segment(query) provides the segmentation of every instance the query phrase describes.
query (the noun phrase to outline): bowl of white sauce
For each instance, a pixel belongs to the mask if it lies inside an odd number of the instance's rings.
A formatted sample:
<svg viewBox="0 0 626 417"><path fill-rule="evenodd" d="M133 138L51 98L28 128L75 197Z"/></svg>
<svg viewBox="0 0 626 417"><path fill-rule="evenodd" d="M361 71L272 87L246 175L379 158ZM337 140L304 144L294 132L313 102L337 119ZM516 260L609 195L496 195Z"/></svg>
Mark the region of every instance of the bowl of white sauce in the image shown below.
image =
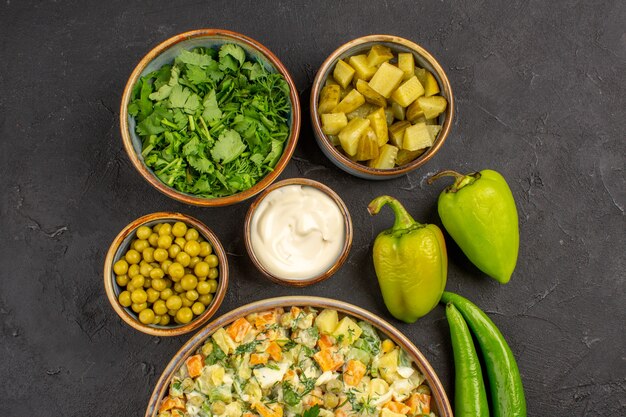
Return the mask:
<svg viewBox="0 0 626 417"><path fill-rule="evenodd" d="M246 249L253 263L265 276L277 283L292 286L306 286L325 280L334 274L347 259L352 242L352 224L351 217L344 202L332 189L316 181L303 178L292 178L275 183L266 189L249 208L244 227Z"/></svg>

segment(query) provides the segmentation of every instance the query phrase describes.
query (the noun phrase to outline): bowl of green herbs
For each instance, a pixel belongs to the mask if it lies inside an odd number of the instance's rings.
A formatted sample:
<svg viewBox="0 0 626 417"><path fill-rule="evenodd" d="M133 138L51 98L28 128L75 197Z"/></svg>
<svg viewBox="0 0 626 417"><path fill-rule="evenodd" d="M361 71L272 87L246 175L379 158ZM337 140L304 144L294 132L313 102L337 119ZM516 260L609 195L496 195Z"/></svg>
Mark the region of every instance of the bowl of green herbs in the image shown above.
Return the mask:
<svg viewBox="0 0 626 417"><path fill-rule="evenodd" d="M155 47L141 60L132 73L124 90L120 112L121 133L125 149L138 172L159 191L179 201L198 206L222 206L237 203L253 196L269 186L285 168L295 150L300 128L300 106L297 91L289 72L274 54L258 42L238 33L217 29L201 29L174 36Z"/></svg>

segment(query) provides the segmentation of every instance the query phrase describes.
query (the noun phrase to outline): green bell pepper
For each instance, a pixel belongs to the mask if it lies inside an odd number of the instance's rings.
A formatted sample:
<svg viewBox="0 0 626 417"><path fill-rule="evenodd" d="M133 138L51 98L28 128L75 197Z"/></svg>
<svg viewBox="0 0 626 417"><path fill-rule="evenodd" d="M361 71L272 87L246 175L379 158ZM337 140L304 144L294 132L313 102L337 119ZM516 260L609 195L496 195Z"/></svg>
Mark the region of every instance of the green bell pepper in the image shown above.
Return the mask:
<svg viewBox="0 0 626 417"><path fill-rule="evenodd" d="M429 312L437 305L445 288L447 275L447 257L444 237L437 225L416 223L399 201L389 196L380 196L369 203L368 210L371 215L377 214L384 205L388 204L395 214L395 222L392 228L382 231L375 240L373 247L373 261L385 304L393 317L408 323L412 323Z"/></svg>
<svg viewBox="0 0 626 417"><path fill-rule="evenodd" d="M438 202L438 211L444 227L473 264L489 276L502 283L508 283L516 265L519 246L519 236L518 215L512 193L505 179L496 171L486 170L466 175L447 170L436 174L428 180L429 184L443 176L454 176L455 182L440 194Z"/></svg>

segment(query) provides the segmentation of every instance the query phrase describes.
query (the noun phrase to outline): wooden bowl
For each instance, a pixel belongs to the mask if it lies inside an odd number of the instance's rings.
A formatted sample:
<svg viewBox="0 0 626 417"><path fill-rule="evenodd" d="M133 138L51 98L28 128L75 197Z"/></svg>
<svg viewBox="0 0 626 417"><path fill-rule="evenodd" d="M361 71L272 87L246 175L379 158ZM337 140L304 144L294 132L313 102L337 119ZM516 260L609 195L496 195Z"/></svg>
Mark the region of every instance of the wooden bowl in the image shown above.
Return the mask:
<svg viewBox="0 0 626 417"><path fill-rule="evenodd" d="M286 167L296 147L300 129L300 105L297 90L291 76L286 68L276 56L268 49L257 41L238 33L220 29L200 29L177 35L166 40L158 45L142 58L132 73L123 92L120 111L120 127L124 147L133 165L137 170L151 185L164 194L183 203L200 206L223 206L238 203L257 194L273 182ZM290 127L290 135L286 141L282 156L272 171L249 189L229 196L212 198L204 198L181 192L163 183L145 163L141 154L142 148L141 140L135 132L135 119L128 114L128 108L133 88L141 77L171 62L181 51L199 47L212 47L219 46L226 43L232 43L240 46L245 50L247 55L261 62L270 70L282 74L290 88L291 115L289 123Z"/></svg>
<svg viewBox="0 0 626 417"><path fill-rule="evenodd" d="M433 408L440 417L453 417L451 406L443 387L431 365L417 347L397 329L387 322L369 311L345 302L321 297L303 296L287 296L267 299L242 306L220 317L206 326L197 333L177 352L164 369L150 397L146 411L145 417L157 417L160 403L167 394L171 379L187 358L193 354L216 330L229 324L239 318L255 312L259 312L281 307L299 306L300 307L309 306L320 309L329 308L370 323L407 352L425 378L432 392L433 400Z"/></svg>
<svg viewBox="0 0 626 417"><path fill-rule="evenodd" d="M446 73L434 57L422 47L411 41L400 37L389 35L370 35L347 42L332 53L324 62L318 71L313 84L310 100L310 112L315 138L323 153L339 168L355 176L366 179L377 180L396 178L414 170L428 162L439 150L444 143L452 127L454 111L454 100L452 90ZM442 129L435 140L433 146L416 159L408 164L390 169L375 169L351 160L336 148L322 131L318 105L320 93L326 80L332 73L337 61L353 55L366 52L375 44L381 44L388 47L395 52L409 52L414 55L416 64L432 72L439 84L442 96L448 101L448 106L439 119Z"/></svg>
<svg viewBox="0 0 626 417"><path fill-rule="evenodd" d="M104 286L109 301L115 311L123 321L135 329L147 334L155 336L178 336L193 331L207 322L215 313L222 302L228 286L228 263L226 253L217 237L208 227L198 220L190 216L178 213L166 212L159 212L146 215L135 220L125 227L117 236L112 243L106 255L104 267ZM119 260L129 247L137 229L141 226L152 226L157 223L173 223L180 221L197 230L201 236L211 244L214 254L219 258L219 267L218 286L211 303L202 314L194 319L189 323L182 325L147 325L140 322L136 314L130 308L124 307L118 302L118 296L121 291L115 280L115 274L113 270L114 263Z"/></svg>
<svg viewBox="0 0 626 417"><path fill-rule="evenodd" d="M253 202L248 211L245 219L244 228L244 238L247 251L254 265L268 278L274 282L287 286L302 287L314 284L325 280L332 276L343 264L347 259L352 244L353 232L351 216L343 200L331 189L325 185L313 180L302 178L292 178L277 182L269 187ZM310 278L302 279L292 279L280 277L272 273L266 268L263 265L255 254L251 242L251 224L253 216L257 208L266 196L274 190L289 185L300 185L313 187L327 194L338 206L343 215L345 232L345 240L341 253L336 261L329 269L318 275Z"/></svg>

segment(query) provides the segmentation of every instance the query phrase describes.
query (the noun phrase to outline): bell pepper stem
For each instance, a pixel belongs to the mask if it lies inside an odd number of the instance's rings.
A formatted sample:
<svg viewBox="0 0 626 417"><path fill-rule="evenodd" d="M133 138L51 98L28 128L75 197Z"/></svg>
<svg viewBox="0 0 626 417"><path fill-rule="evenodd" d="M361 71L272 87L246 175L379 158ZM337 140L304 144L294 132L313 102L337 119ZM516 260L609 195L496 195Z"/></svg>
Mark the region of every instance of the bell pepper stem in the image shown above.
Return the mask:
<svg viewBox="0 0 626 417"><path fill-rule="evenodd" d="M408 228L415 225L419 225L406 210L399 201L390 196L384 195L376 198L368 205L368 212L372 215L378 214L382 207L388 204L394 213L395 217L395 221L392 230L400 230Z"/></svg>
<svg viewBox="0 0 626 417"><path fill-rule="evenodd" d="M430 185L435 181L443 177L453 177L455 180L454 184L447 189L448 191L452 192L456 192L465 186L470 184L480 177L480 173L464 175L452 170L443 170L436 174L435 174L428 178L427 183Z"/></svg>

